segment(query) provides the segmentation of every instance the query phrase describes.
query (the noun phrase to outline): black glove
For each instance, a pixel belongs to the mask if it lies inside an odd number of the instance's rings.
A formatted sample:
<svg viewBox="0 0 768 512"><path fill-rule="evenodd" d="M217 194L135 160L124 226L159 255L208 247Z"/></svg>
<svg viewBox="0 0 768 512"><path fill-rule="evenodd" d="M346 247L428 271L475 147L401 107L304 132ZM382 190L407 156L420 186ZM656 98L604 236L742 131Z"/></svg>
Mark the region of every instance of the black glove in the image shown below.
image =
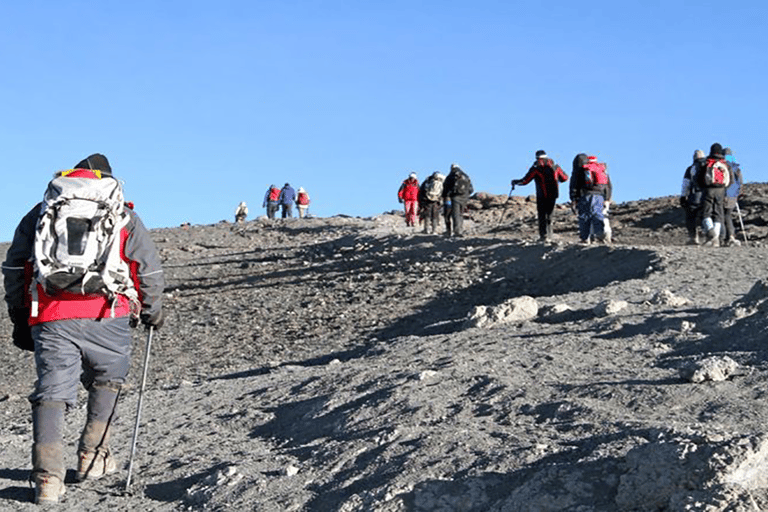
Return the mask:
<svg viewBox="0 0 768 512"><path fill-rule="evenodd" d="M30 309L23 307L9 309L9 315L14 326L12 335L12 339L15 346L23 350L30 351L34 351L34 342L31 335L31 330L28 322Z"/></svg>
<svg viewBox="0 0 768 512"><path fill-rule="evenodd" d="M143 312L140 315L141 322L148 328L151 326L156 330L160 329L164 322L164 315L162 309L154 314L150 315L149 313Z"/></svg>
<svg viewBox="0 0 768 512"><path fill-rule="evenodd" d="M679 200L680 206L685 207L687 206L687 199L685 196L681 196Z"/></svg>

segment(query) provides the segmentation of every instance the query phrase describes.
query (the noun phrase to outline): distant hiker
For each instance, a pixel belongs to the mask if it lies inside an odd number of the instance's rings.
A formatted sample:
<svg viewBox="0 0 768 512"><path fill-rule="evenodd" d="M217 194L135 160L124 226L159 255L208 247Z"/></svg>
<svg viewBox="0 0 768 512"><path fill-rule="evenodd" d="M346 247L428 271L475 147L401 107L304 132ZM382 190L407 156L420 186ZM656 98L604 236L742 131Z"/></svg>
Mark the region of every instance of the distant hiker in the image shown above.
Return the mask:
<svg viewBox="0 0 768 512"><path fill-rule="evenodd" d="M147 229L133 210L124 208L121 184L113 177L107 157L95 153L77 164L74 169L56 173L41 202L25 215L18 226L2 267L9 315L14 325L13 342L18 347L35 352L37 379L31 396L33 429L32 470L36 503L56 503L64 492L65 465L63 436L65 410L77 407L78 381L88 390L87 419L78 444L77 480L95 479L118 469L109 447L109 441L116 415L117 400L130 367L131 339L130 327L139 322L158 329L163 324L162 297L164 279L159 257Z"/></svg>
<svg viewBox="0 0 768 512"><path fill-rule="evenodd" d="M246 204L243 200L238 206L235 211L235 222L239 224L244 222L248 214L248 209Z"/></svg>
<svg viewBox="0 0 768 512"><path fill-rule="evenodd" d="M450 171L445 180L443 187L444 212L446 227L445 237L453 236L458 237L462 237L464 233L463 226L463 218L469 198L474 191L471 180L467 174L461 169L459 165L455 163L451 165Z"/></svg>
<svg viewBox="0 0 768 512"><path fill-rule="evenodd" d="M469 198L474 191L471 181L468 175L461 169L459 165L455 163L451 165L450 171L444 182L443 191L443 197L445 204L445 215L446 229L445 236L449 237L452 235L456 237L463 237L463 217Z"/></svg>
<svg viewBox="0 0 768 512"><path fill-rule="evenodd" d="M686 219L686 227L688 234L688 245L699 245L698 227L701 221L701 215L702 191L698 184L697 177L697 170L703 168L706 158L704 152L697 149L693 155L693 162L686 170L684 174L680 199L681 206L685 209Z"/></svg>
<svg viewBox="0 0 768 512"><path fill-rule="evenodd" d="M307 192L301 187L299 187L297 194L296 202L299 216L299 218L304 218L309 207L310 203L310 198Z"/></svg>
<svg viewBox="0 0 768 512"><path fill-rule="evenodd" d="M536 187L538 222L540 240L545 241L552 238L552 215L559 193L559 183L568 181L568 175L553 160L549 158L544 150L538 150L535 155L535 162L521 180L512 180L512 185L526 185L534 179Z"/></svg>
<svg viewBox="0 0 768 512"><path fill-rule="evenodd" d="M281 190L275 186L277 185L272 184L270 186L265 194L263 202L262 207L266 207L267 217L274 220L276 211L278 210L279 204L278 202Z"/></svg>
<svg viewBox="0 0 768 512"><path fill-rule="evenodd" d="M418 200L421 209L421 213L424 223L424 233L437 233L441 213L442 203L442 195L445 177L441 172L436 171L424 181L419 189Z"/></svg>
<svg viewBox="0 0 768 512"><path fill-rule="evenodd" d="M404 203L405 217L406 226L415 226L417 219L418 204L419 184L416 173L411 172L406 180L403 181L398 191L398 199L400 203Z"/></svg>
<svg viewBox="0 0 768 512"><path fill-rule="evenodd" d="M703 245L716 247L720 245L720 236L724 214L724 201L726 188L734 181L731 169L724 157L722 146L718 143L713 143L710 149L710 153L697 173L697 181L703 192L702 207L702 225L708 239Z"/></svg>
<svg viewBox="0 0 768 512"><path fill-rule="evenodd" d="M726 189L724 201L724 232L721 237L724 245L731 246L741 246L740 242L735 236L735 229L733 220L738 205L738 200L743 182L742 172L738 163L736 163L734 157L730 148L724 148L724 157L732 171L733 180Z"/></svg>
<svg viewBox="0 0 768 512"><path fill-rule="evenodd" d="M607 164L598 162L596 156L591 156L581 153L574 158L573 169L569 189L573 208L577 210L579 225L579 235L582 243L589 244L592 239L606 243L611 243L610 233L605 230L606 213L612 196L612 185L607 170Z"/></svg>
<svg viewBox="0 0 768 512"><path fill-rule="evenodd" d="M296 198L296 193L294 189L288 184L290 183L285 183L284 187L281 189L278 200L279 203L282 208L282 218L292 218L292 209L294 202Z"/></svg>

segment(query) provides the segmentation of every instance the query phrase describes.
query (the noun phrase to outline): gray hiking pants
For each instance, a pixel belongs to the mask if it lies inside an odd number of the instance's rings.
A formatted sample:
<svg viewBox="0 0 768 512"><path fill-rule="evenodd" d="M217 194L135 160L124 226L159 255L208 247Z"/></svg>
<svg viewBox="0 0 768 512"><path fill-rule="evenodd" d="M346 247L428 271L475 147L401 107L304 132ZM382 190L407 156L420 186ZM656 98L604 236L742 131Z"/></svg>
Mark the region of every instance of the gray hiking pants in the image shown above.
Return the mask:
<svg viewBox="0 0 768 512"><path fill-rule="evenodd" d="M131 350L131 336L128 317L110 319L72 319L55 321L33 326L31 330L35 346L35 358L37 373L35 389L29 399L33 404L40 402L64 402L71 408L76 405L78 386L80 380L87 389L94 385L123 385L129 370Z"/></svg>

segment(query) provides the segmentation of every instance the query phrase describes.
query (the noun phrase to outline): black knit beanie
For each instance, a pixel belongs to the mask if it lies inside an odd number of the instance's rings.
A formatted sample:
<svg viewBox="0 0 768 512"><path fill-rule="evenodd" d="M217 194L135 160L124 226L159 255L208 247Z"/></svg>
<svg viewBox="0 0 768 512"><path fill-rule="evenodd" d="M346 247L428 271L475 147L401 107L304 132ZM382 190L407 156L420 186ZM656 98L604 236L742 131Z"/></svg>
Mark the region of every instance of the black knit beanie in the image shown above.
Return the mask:
<svg viewBox="0 0 768 512"><path fill-rule="evenodd" d="M542 158L546 158L547 156L546 152L543 150L537 150L535 154L536 159Z"/></svg>
<svg viewBox="0 0 768 512"><path fill-rule="evenodd" d="M723 154L723 150L722 146L718 143L713 143L710 149L710 157L718 157L722 158Z"/></svg>
<svg viewBox="0 0 768 512"><path fill-rule="evenodd" d="M74 168L79 169L99 170L104 174L111 176L112 172L111 167L106 157L102 154L97 153L89 156L85 159L76 164Z"/></svg>

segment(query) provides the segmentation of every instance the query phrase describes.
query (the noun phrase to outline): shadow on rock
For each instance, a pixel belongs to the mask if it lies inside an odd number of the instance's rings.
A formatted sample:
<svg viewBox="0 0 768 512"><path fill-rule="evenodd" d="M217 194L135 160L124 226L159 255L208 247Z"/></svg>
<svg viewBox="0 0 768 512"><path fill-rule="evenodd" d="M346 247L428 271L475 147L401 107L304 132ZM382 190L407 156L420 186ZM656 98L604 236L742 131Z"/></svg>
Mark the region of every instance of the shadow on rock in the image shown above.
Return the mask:
<svg viewBox="0 0 768 512"><path fill-rule="evenodd" d="M652 270L656 261L656 254L649 250L570 246L563 249L544 245L523 246L512 244L498 244L477 254L484 268L489 268L481 278L467 286L446 289L435 298L411 314L396 321L373 334L380 339L387 339L404 335L428 335L453 333L463 328L462 323L475 305L495 306L511 298L527 295L533 297L558 295L591 290L618 281L643 278Z"/></svg>

